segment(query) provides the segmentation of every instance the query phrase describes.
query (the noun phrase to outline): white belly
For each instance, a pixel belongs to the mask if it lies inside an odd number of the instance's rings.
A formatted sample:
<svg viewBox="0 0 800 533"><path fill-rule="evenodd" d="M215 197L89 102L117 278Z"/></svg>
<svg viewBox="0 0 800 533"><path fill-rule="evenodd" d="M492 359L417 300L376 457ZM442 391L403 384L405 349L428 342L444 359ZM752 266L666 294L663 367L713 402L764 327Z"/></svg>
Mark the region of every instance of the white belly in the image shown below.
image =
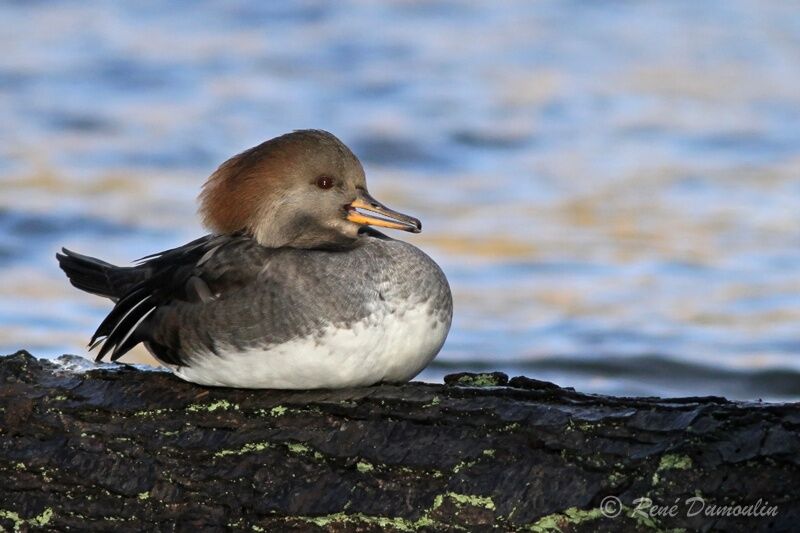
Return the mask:
<svg viewBox="0 0 800 533"><path fill-rule="evenodd" d="M242 351L220 348L217 355L209 353L192 354L190 366L171 367L175 374L188 381L206 385L248 388L302 389L321 388L340 388L371 385L380 382L405 382L417 375L436 355L444 343L451 323L438 320L428 304L390 314L382 310L371 315L346 330L327 326L322 335L298 338L276 345Z"/></svg>

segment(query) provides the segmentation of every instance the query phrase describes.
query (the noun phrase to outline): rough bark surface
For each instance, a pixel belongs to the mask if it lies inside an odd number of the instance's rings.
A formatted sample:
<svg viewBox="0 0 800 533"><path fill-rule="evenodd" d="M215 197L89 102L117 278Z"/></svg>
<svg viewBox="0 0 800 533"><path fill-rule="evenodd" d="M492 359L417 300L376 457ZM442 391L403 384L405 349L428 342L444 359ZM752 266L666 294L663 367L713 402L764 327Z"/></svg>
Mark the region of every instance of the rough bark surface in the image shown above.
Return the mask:
<svg viewBox="0 0 800 533"><path fill-rule="evenodd" d="M691 530L790 530L800 525L800 404L736 403L713 397L672 399L608 397L582 394L528 378L507 379L502 373L450 375L445 385L415 383L333 391L280 391L207 388L183 382L169 374L107 365L84 373L64 370L78 358L65 357L59 365L21 352L0 359L0 525L8 530L205 531L238 529L252 531L437 531L441 530L630 531L684 528ZM692 517L681 503L675 516L651 516L633 511L640 496L666 506L700 496L707 509ZM761 498L760 516L707 516L710 506L754 505ZM608 496L618 497L623 505L619 516L607 519L601 511ZM777 507L776 516L762 516L771 505Z"/></svg>

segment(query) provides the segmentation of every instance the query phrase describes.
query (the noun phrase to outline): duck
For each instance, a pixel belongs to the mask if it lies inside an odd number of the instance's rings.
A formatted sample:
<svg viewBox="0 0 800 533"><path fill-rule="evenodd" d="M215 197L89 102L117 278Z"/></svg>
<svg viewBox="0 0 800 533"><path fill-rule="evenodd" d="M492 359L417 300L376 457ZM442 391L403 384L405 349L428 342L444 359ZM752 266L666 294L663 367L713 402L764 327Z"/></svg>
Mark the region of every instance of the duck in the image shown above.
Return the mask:
<svg viewBox="0 0 800 533"><path fill-rule="evenodd" d="M209 233L182 246L149 255L123 267L62 248L56 259L72 285L82 291L109 299L115 304L90 339L89 350L99 348L96 361L117 360L139 343L179 378L199 385L259 389L333 389L407 382L421 372L441 350L452 323L453 305L450 287L443 271L428 255L410 243L390 237L375 228L420 233L421 221L387 207L368 193L364 168L354 153L332 133L320 130L299 130L270 139L229 159L214 170L201 189L198 212Z"/></svg>

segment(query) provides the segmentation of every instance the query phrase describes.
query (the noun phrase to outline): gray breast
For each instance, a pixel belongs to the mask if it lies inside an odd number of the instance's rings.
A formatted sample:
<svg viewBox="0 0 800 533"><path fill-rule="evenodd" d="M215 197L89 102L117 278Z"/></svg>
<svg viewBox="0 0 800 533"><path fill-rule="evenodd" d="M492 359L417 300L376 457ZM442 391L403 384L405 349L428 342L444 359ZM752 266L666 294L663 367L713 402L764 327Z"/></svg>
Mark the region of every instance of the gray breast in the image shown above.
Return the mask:
<svg viewBox="0 0 800 533"><path fill-rule="evenodd" d="M329 324L344 328L377 312L401 312L406 308L428 303L431 309L431 319L449 324L452 316L452 298L446 278L440 268L422 251L407 243L376 234L364 237L360 246L344 251L284 249L274 250L255 259L264 262L259 275L251 282L214 300L200 304L179 304L160 314L160 334L180 337L179 343L185 352L212 351L222 345L241 350L249 347L279 344L300 337L313 336Z"/></svg>

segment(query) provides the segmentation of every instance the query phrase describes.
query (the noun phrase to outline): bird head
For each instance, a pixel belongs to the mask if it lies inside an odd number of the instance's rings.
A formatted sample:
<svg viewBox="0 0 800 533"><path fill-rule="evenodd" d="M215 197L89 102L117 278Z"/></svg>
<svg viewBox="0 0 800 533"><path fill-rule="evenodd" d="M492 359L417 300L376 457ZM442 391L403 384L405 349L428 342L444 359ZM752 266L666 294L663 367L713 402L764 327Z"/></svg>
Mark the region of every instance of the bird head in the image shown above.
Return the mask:
<svg viewBox="0 0 800 533"><path fill-rule="evenodd" d="M363 167L351 150L332 134L319 130L299 130L267 141L226 160L207 180L200 195L200 214L205 225L215 233L245 232L251 235L261 244L268 247L334 248L355 244L364 226L377 226L418 233L422 228L419 220L386 207L369 194Z"/></svg>

